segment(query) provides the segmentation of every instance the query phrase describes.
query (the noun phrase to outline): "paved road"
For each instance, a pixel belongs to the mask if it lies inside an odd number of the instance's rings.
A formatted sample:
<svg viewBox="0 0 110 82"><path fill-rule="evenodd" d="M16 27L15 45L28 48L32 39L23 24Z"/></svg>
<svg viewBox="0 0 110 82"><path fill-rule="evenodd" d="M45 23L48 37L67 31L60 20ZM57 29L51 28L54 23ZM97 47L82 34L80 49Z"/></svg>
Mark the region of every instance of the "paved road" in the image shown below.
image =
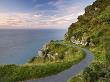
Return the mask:
<svg viewBox="0 0 110 82"><path fill-rule="evenodd" d="M84 70L84 68L88 66L91 62L93 60L93 56L91 52L89 50L85 49L82 50L84 50L86 54L86 58L83 60L78 64L74 65L70 68L69 69L62 72L56 75L49 76L44 78L32 80L24 81L27 82L67 82L67 81L70 77L74 76L83 70Z"/></svg>

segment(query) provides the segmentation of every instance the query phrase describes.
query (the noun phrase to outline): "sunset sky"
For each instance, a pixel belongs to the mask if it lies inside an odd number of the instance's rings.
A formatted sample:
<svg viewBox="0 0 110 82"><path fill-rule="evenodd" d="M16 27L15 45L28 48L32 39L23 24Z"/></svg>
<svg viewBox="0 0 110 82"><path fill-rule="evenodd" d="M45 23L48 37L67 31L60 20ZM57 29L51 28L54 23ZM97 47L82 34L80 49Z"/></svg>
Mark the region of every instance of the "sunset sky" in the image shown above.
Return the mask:
<svg viewBox="0 0 110 82"><path fill-rule="evenodd" d="M68 28L69 25L73 22L77 21L78 14L79 15L80 15L84 13L84 8L88 5L92 4L95 0L0 0L0 28L3 29L9 28L16 29L23 28L29 29L27 28L37 29L35 28L44 29L48 28L55 29L63 29Z"/></svg>

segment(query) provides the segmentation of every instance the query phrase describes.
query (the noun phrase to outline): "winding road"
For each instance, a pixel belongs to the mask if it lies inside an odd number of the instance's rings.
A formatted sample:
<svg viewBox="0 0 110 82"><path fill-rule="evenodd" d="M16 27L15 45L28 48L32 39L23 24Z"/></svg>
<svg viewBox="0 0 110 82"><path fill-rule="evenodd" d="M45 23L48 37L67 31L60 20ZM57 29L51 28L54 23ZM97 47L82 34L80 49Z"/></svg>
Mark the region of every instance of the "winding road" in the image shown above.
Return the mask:
<svg viewBox="0 0 110 82"><path fill-rule="evenodd" d="M86 54L86 56L84 60L83 60L79 63L75 65L74 65L70 68L66 70L55 75L50 76L39 79L24 81L22 82L67 82L67 80L71 77L76 75L83 70L90 64L93 59L93 56L91 52L87 49L83 48L83 49Z"/></svg>

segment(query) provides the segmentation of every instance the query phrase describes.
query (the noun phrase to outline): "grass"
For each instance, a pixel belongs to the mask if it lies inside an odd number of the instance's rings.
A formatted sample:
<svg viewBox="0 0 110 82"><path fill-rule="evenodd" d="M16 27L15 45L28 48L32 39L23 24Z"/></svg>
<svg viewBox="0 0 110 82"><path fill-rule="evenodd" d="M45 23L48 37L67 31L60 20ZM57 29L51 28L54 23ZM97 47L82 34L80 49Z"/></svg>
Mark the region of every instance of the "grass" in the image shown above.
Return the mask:
<svg viewBox="0 0 110 82"><path fill-rule="evenodd" d="M56 61L46 61L43 63L35 63L35 61L33 61L34 63L31 62L31 63L20 65L11 64L9 65L0 65L0 82L16 82L32 79L36 79L44 77L51 75L56 74L69 68L73 65L79 63L83 58L84 60L85 55L84 51L80 50L82 49L77 49L74 51L77 51L73 54L66 54L70 56L66 56L65 54L65 58L62 60L58 59L56 63ZM67 46L67 47L65 45L65 47L61 45L58 47L57 45L57 48L53 49L56 50L60 47L61 48L62 46L62 52L64 47L65 48L67 49L68 48L68 50L72 49L72 48L71 48ZM50 45L52 49L52 46L55 47L54 45ZM73 48L73 50L74 49L76 48ZM59 51L60 53L60 50ZM37 62L37 59L36 60Z"/></svg>
<svg viewBox="0 0 110 82"><path fill-rule="evenodd" d="M110 62L109 64L110 58L110 45L109 47L110 42L106 42L108 41L110 40L108 40L106 41L105 41L107 45L103 44L102 44L98 46L93 48L91 47L89 47L90 51L94 53L94 59L92 63L85 69L84 70L84 71L80 73L81 74L74 77L72 77L67 81L70 82L80 82L78 81L83 82L89 82L87 81L94 82L110 82ZM105 49L106 47L107 49L108 50Z"/></svg>
<svg viewBox="0 0 110 82"><path fill-rule="evenodd" d="M71 78L66 82L85 82L81 75L77 75L77 76Z"/></svg>

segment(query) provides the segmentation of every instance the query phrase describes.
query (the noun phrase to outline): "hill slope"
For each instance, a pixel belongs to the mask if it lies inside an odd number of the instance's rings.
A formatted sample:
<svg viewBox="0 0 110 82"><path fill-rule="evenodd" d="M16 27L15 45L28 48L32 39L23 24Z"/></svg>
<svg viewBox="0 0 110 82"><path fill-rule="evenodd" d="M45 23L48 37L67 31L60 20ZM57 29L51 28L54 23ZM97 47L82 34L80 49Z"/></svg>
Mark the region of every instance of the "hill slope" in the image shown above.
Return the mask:
<svg viewBox="0 0 110 82"><path fill-rule="evenodd" d="M84 70L83 74L80 76L83 78L84 82L89 82L87 81L93 82L97 82L95 81L101 82L103 80L105 82L110 82L109 80L110 78L110 0L97 0L91 5L85 8L85 14L82 15L78 17L78 21L75 23L71 24L71 25L68 30L68 31L65 35L65 40L74 43L79 41L78 45L79 44L82 44L90 49L95 55L94 54L95 58L94 61L88 68ZM75 77L74 81L77 78L79 77ZM74 82L73 80L72 82ZM83 82L82 80L81 82Z"/></svg>

